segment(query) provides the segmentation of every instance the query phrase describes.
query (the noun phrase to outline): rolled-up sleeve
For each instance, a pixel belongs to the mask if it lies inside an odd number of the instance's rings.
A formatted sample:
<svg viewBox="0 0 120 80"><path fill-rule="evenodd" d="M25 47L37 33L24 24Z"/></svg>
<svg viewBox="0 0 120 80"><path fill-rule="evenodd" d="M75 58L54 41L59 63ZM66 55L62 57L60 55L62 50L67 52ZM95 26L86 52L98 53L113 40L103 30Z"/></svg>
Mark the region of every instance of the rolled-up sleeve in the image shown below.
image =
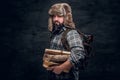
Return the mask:
<svg viewBox="0 0 120 80"><path fill-rule="evenodd" d="M74 66L79 64L81 59L84 59L85 55L84 48L83 44L82 39L79 34L76 30L72 30L68 32L66 38L67 36L67 40L69 45L71 49L71 54L69 58L70 61Z"/></svg>

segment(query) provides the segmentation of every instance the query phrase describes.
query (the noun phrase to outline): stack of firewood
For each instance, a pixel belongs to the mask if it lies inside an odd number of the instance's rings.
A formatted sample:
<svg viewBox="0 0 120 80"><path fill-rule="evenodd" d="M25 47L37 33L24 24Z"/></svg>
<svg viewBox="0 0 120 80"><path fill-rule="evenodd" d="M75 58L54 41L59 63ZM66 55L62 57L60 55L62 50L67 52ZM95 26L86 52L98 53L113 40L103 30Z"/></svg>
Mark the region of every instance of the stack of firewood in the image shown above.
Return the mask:
<svg viewBox="0 0 120 80"><path fill-rule="evenodd" d="M57 50L49 49L45 49L45 52L43 58L43 67L46 68L53 66L59 65L64 62L69 58L70 54L70 52L66 51Z"/></svg>

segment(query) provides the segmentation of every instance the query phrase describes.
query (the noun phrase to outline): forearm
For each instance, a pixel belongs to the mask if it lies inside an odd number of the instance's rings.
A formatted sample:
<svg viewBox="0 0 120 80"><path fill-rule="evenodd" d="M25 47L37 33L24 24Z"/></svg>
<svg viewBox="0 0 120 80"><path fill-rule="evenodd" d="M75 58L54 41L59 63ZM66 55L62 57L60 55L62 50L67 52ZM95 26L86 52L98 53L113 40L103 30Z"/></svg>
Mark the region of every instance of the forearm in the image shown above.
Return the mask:
<svg viewBox="0 0 120 80"><path fill-rule="evenodd" d="M73 66L75 66L79 65L81 60L85 58L85 56L84 49L83 51L80 47L76 47L76 48L71 49L71 54L69 58L69 60Z"/></svg>

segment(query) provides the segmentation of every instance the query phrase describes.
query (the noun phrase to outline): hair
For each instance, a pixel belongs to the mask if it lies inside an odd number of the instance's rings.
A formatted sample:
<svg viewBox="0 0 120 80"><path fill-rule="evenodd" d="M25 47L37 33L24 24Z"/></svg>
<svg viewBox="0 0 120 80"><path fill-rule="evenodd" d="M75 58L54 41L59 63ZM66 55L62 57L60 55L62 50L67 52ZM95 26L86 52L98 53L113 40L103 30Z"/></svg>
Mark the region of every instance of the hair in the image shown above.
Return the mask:
<svg viewBox="0 0 120 80"><path fill-rule="evenodd" d="M75 25L73 21L72 15L72 11L70 5L66 3L57 3L53 5L52 5L48 12L49 16L48 23L48 27L49 31L52 31L53 27L53 23L52 18L53 15L64 16L64 23L63 24L67 27L71 28L75 28Z"/></svg>

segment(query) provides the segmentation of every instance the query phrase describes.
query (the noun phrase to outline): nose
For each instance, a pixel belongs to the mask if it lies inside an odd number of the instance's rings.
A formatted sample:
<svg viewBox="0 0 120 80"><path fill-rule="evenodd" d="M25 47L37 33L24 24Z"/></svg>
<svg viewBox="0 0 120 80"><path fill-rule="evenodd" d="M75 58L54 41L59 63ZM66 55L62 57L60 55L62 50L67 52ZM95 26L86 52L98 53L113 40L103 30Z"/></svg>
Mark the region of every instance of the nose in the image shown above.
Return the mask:
<svg viewBox="0 0 120 80"><path fill-rule="evenodd" d="M54 19L55 21L58 20L58 16L54 16Z"/></svg>

